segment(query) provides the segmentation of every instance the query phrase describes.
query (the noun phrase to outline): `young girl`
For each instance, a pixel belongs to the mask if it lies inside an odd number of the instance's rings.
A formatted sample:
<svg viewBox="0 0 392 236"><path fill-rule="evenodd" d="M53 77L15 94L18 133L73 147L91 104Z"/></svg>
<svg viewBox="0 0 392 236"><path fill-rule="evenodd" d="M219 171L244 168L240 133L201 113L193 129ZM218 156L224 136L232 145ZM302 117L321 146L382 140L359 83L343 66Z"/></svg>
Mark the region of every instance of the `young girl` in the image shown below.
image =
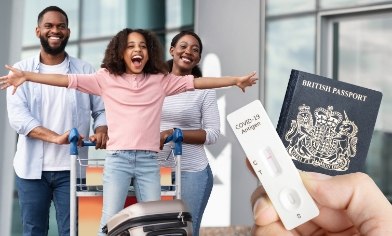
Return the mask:
<svg viewBox="0 0 392 236"><path fill-rule="evenodd" d="M156 159L160 144L160 120L163 101L165 97L190 90L212 88L236 85L245 91L245 87L250 86L256 83L255 72L244 76L236 77L208 78L195 78L191 75L179 76L167 73L160 42L153 32L141 29L135 30L126 28L118 33L108 44L100 70L93 74L71 74L67 75L51 74L40 74L32 72L21 71L6 65L6 68L13 72L6 76L0 77L0 84L5 84L2 89L14 86L13 94L19 85L27 81L75 89L87 93L101 96L104 102L106 111L109 138L103 176L103 207L100 228L100 235L104 235L101 229L111 217L123 208L130 182L133 178L135 191L138 202L160 200L160 183L159 166Z"/></svg>

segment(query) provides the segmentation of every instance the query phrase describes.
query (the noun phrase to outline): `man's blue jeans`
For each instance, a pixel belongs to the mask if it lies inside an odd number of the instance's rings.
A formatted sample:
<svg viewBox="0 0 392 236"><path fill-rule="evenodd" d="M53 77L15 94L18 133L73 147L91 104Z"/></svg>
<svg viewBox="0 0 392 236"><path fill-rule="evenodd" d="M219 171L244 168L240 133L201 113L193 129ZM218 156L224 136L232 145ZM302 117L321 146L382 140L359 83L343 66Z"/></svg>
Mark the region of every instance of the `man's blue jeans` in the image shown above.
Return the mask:
<svg viewBox="0 0 392 236"><path fill-rule="evenodd" d="M70 235L70 171L43 171L41 179L25 179L19 178L16 174L16 180L23 227L23 236L45 236L48 234L49 224L49 216L51 201L53 201L56 211L56 217L58 228L58 236L66 236Z"/></svg>

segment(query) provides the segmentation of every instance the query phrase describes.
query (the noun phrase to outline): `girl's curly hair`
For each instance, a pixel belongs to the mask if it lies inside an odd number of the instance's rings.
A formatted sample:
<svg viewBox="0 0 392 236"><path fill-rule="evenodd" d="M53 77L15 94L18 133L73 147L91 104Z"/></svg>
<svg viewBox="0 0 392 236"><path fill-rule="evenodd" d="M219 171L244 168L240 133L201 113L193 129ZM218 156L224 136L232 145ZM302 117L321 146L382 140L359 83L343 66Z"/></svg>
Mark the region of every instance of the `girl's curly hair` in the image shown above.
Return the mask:
<svg viewBox="0 0 392 236"><path fill-rule="evenodd" d="M106 48L104 58L101 65L101 68L106 68L110 73L118 75L125 73L126 69L125 61L123 59L123 54L127 46L128 35L133 32L137 32L145 37L148 53L149 59L143 69L144 74L145 73L153 74L164 73L164 74L168 73L168 67L163 58L163 51L162 46L159 40L155 34L151 31L147 30L139 29L134 30L129 28L125 28L114 36Z"/></svg>

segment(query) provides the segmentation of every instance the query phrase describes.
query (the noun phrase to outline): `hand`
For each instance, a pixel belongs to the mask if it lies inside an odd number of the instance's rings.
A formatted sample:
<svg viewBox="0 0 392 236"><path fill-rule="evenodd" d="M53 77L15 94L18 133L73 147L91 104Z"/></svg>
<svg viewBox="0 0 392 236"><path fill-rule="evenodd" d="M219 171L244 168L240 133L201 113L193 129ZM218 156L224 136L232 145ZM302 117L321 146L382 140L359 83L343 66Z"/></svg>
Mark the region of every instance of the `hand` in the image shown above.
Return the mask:
<svg viewBox="0 0 392 236"><path fill-rule="evenodd" d="M173 134L174 130L172 129L168 129L170 130L161 131L160 134L160 150L162 150L164 145L164 143L167 137Z"/></svg>
<svg viewBox="0 0 392 236"><path fill-rule="evenodd" d="M89 137L89 140L96 143L95 149L106 149L106 144L109 139L107 133L97 133Z"/></svg>
<svg viewBox="0 0 392 236"><path fill-rule="evenodd" d="M54 143L58 144L59 145L65 144L69 144L68 138L70 131L66 131L64 134L56 136L53 142Z"/></svg>
<svg viewBox="0 0 392 236"><path fill-rule="evenodd" d="M13 73L8 74L10 75L0 77L0 85L5 85L0 88L3 90L11 86L15 86L12 92L13 95L16 91L18 86L19 86L24 83L27 79L22 71L12 67L6 65L4 66Z"/></svg>
<svg viewBox="0 0 392 236"><path fill-rule="evenodd" d="M368 175L361 173L357 173L338 176L333 177L316 173L300 172L304 184L307 189L316 202L320 210L320 215L290 231L287 231L280 220L275 209L271 203L262 186L258 187L252 195L251 200L255 221L251 235L338 235L367 235L371 236L386 235L392 235L392 206L374 182Z"/></svg>
<svg viewBox="0 0 392 236"><path fill-rule="evenodd" d="M56 136L53 141L53 143L60 145L67 144L69 144L70 143L68 139L68 138L70 131L66 131L64 134ZM79 135L78 146L81 147L82 145L82 141L84 137L83 135Z"/></svg>
<svg viewBox="0 0 392 236"><path fill-rule="evenodd" d="M256 84L256 80L257 82L258 78L252 78L256 73L257 72L253 72L249 74L244 76L239 77L236 84L244 93L247 86L253 86L251 85Z"/></svg>

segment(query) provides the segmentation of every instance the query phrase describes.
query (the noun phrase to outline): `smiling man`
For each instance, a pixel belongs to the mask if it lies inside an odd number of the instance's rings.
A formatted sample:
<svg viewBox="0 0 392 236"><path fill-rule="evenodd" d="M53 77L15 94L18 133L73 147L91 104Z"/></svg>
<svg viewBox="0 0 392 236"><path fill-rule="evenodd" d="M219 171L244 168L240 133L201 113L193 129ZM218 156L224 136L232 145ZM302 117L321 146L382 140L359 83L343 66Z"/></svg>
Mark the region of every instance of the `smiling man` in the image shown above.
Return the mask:
<svg viewBox="0 0 392 236"><path fill-rule="evenodd" d="M28 82L19 87L15 95L11 95L13 88L7 89L7 107L10 124L19 135L17 149L14 159L14 166L23 226L23 236L48 235L49 209L52 201L55 207L58 230L58 235L64 236L70 234L70 161L68 139L69 130L75 126L85 138L89 137L91 115L94 119L93 129L94 133L89 139L97 143L95 148L106 148L107 134L107 129L104 105L101 98L74 90ZM36 29L36 35L41 41L41 51L35 56L17 63L13 66L21 70L42 73L74 74L79 73L90 74L95 71L90 64L70 56L65 51L70 32L67 15L63 10L55 6L51 6L44 9L38 16L38 25ZM88 158L88 152L85 147L79 150L80 158ZM83 177L86 173L81 173Z"/></svg>

